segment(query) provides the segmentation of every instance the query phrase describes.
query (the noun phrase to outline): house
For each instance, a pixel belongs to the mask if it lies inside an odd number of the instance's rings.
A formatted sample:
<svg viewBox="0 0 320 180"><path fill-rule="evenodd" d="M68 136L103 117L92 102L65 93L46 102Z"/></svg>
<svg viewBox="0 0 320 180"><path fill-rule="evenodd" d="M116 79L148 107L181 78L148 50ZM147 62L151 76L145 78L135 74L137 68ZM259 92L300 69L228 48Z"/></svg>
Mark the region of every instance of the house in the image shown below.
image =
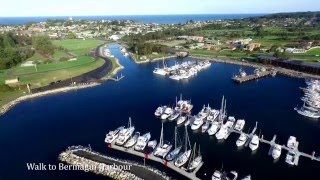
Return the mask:
<svg viewBox="0 0 320 180"><path fill-rule="evenodd" d="M109 38L109 40L117 41L122 38L118 35L111 35Z"/></svg>
<svg viewBox="0 0 320 180"><path fill-rule="evenodd" d="M13 78L15 79L11 79L5 80L5 84L7 85L11 85L19 83L19 78Z"/></svg>
<svg viewBox="0 0 320 180"><path fill-rule="evenodd" d="M287 48L286 50L285 48L285 52L292 53L304 53L307 51L304 49L291 48Z"/></svg>
<svg viewBox="0 0 320 180"><path fill-rule="evenodd" d="M247 45L247 50L252 51L257 48L260 48L261 46L261 44L259 43L251 43Z"/></svg>

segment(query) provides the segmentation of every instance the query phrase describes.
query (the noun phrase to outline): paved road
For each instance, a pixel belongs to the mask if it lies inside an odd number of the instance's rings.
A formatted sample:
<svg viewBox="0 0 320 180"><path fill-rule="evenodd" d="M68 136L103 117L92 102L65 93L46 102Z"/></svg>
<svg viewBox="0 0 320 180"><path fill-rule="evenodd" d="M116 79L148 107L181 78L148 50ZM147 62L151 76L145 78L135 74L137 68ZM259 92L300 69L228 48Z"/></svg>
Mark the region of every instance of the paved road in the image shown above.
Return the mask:
<svg viewBox="0 0 320 180"><path fill-rule="evenodd" d="M107 58L100 56L99 51L100 47L104 45L99 45L95 50L95 51L90 53L90 56L96 59L101 58L106 61L105 62L104 65L92 71L86 73L79 76L75 77L72 78L72 81L78 83L85 83L95 81L101 81L99 80L112 70L112 61ZM61 82L46 86L38 88L32 90L33 93L38 92L40 92L54 89L63 87L68 86L71 84L71 79L67 79L62 81Z"/></svg>

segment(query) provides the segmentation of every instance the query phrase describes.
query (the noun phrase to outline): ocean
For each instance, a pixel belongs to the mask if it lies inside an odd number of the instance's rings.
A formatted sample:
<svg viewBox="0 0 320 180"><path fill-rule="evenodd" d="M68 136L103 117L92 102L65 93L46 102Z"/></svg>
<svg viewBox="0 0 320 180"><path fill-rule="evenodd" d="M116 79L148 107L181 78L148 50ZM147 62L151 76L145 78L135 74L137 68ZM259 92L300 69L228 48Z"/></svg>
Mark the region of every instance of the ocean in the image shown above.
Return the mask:
<svg viewBox="0 0 320 180"><path fill-rule="evenodd" d="M171 24L184 23L190 20L197 21L223 20L228 19L237 19L265 15L263 14L199 14L195 15L135 15L129 16L125 15L121 16L74 16L73 19L76 20L133 20L139 22L148 23ZM0 25L15 25L24 24L30 22L43 22L49 19L51 20L58 19L66 20L70 17L64 16L59 16L57 17L0 17Z"/></svg>
<svg viewBox="0 0 320 180"><path fill-rule="evenodd" d="M131 116L134 127L141 133L151 132L153 139L159 139L161 126L161 120L153 116L155 110L159 105L174 104L176 96L182 94L184 98L191 100L194 105L193 114L198 113L204 105L210 104L214 109L219 109L223 95L227 100L227 114L238 119L242 118L246 120L245 131L253 128L257 120L258 126L257 134L263 135L267 139L271 139L275 133L277 137L276 143L285 144L290 135L296 136L299 142L299 150L309 153L313 151L319 152L320 125L319 121L305 118L294 111L294 107L301 104L302 91L298 88L305 86L304 80L277 75L276 77L268 77L242 84L236 84L231 79L232 75L238 73L240 66L221 63L213 63L210 68L202 71L196 76L186 81L177 82L168 78L155 75L152 72L155 67L161 66L162 62L157 62L145 64L135 64L132 59L122 56L118 45L110 46L111 51L125 68L119 74L124 74L124 78L118 82L108 82L96 87L43 97L20 103L7 113L0 117L0 146L1 158L0 179L26 179L39 180L46 179L50 180L63 179L103 179L103 177L79 171L28 171L25 163L33 163L58 164L58 155L70 145L90 145L95 151L115 157L137 161L143 164L143 159L134 157L108 148L104 142L105 134L109 131L126 124ZM188 128L191 144L198 143L201 147L201 152L204 158L204 165L196 175L203 179L210 179L214 170L237 171L241 178L251 173L252 180L315 179L320 179L320 175L314 171L320 167L320 163L300 156L298 167L290 167L285 162L286 151L282 150L282 155L278 161L273 161L272 157L268 156L269 146L261 144L256 152L252 153L248 147L238 149L235 144L239 135L232 133L226 141L218 141L214 138ZM175 123L167 121L164 125L164 138L172 141ZM162 165L146 161L147 164L157 167L177 179L183 179ZM171 59L167 63L171 65L184 60ZM247 67L241 68L251 74L254 69ZM181 136L184 130L184 126L178 128ZM188 57L186 60L195 60Z"/></svg>

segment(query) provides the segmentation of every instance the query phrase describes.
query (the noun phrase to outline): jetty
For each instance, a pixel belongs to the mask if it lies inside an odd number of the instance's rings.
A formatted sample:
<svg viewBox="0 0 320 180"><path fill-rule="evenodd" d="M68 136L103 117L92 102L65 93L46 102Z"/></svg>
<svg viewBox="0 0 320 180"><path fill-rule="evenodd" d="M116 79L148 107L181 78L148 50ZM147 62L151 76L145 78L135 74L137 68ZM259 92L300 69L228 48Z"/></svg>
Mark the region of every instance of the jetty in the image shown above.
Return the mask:
<svg viewBox="0 0 320 180"><path fill-rule="evenodd" d="M109 144L109 148L124 152L132 155L144 158L145 160L149 160L160 163L178 173L184 176L189 179L194 180L200 180L200 179L196 177L196 174L202 166L203 165L203 161L193 172L187 172L186 169L182 168L180 168L174 165L173 161L167 161L161 158L157 157L153 155L153 152L149 154L146 154L142 152L136 151L132 148L127 148L120 146L116 145L114 142Z"/></svg>
<svg viewBox="0 0 320 180"><path fill-rule="evenodd" d="M117 81L115 82L119 81L125 77L124 75L123 77L122 73L120 76L116 76L115 78L111 77L112 78L108 78L108 80Z"/></svg>
<svg viewBox="0 0 320 180"><path fill-rule="evenodd" d="M236 76L232 78L235 82L240 83L242 83L258 79L272 75L275 72L271 70L265 70L267 71L262 71L258 73L253 74L244 76L243 77L241 76Z"/></svg>

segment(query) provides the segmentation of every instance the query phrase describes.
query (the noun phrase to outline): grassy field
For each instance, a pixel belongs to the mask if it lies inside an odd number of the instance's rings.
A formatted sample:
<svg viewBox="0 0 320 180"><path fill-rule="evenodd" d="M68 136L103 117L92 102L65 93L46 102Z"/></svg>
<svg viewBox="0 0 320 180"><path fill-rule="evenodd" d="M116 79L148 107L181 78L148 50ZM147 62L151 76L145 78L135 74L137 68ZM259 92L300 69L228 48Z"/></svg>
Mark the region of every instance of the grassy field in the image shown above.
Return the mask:
<svg viewBox="0 0 320 180"><path fill-rule="evenodd" d="M84 40L80 39L68 39L64 40L56 40L52 42L57 46L61 46L65 48L65 49L78 56L86 55L91 49L96 47L104 43L104 41L97 40L91 39Z"/></svg>
<svg viewBox="0 0 320 180"><path fill-rule="evenodd" d="M319 55L320 57L320 48L315 48L313 49L312 49L306 52L308 53L305 54L314 55Z"/></svg>

